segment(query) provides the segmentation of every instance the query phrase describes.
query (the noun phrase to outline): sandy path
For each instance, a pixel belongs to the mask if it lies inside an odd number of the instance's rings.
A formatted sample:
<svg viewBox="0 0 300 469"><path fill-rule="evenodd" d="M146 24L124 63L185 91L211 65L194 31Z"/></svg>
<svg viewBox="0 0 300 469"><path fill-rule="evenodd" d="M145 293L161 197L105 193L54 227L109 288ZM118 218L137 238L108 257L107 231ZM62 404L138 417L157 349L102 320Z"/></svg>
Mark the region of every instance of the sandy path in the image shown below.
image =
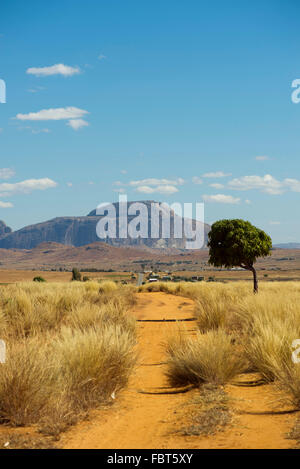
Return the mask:
<svg viewBox="0 0 300 469"><path fill-rule="evenodd" d="M171 322L138 322L138 329L140 358L138 367L131 380L128 389L124 391L113 406L105 410L94 412L89 421L81 423L64 435L61 442L63 448L121 449L151 449L242 448L290 448L295 442L285 439L285 434L290 430L295 418L295 414L277 415L259 415L237 414L234 425L212 437L183 437L172 432L182 424L178 421L182 404L191 397L191 393L170 395L148 395L139 393L135 390L155 391L167 385L164 375L164 353L162 344L167 334L179 327L184 327L189 334L196 327L194 322L175 323ZM188 299L160 293L143 293L138 295L138 303L133 312L138 319L148 320L163 319L181 319L193 317L193 302ZM257 412L269 411L274 398L270 385L253 388L243 388L228 386L227 390L235 399L232 404L237 410Z"/></svg>

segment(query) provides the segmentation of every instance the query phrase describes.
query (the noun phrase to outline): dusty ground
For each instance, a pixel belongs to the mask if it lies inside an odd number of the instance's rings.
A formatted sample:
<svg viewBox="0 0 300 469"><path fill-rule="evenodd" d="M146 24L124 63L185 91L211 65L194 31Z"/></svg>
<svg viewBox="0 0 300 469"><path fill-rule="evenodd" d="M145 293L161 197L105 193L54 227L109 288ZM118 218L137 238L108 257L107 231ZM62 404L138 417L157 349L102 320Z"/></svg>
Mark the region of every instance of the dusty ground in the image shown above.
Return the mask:
<svg viewBox="0 0 300 469"><path fill-rule="evenodd" d="M34 270L0 270L0 284L9 284L11 283L32 281L34 277L42 276L47 282L70 282L72 277L72 273L70 272L42 271ZM130 273L118 272L108 273L110 272L81 272L82 277L86 276L91 279L95 279L100 280L104 279L119 280L117 281L123 280L130 281L131 275Z"/></svg>
<svg viewBox="0 0 300 469"><path fill-rule="evenodd" d="M194 391L184 394L165 394L155 395L141 394L137 390L154 391L165 391L166 383L164 376L164 353L162 345L167 334L179 327L184 328L189 335L195 327L194 322L139 322L139 344L140 362L127 390L119 396L114 406L102 411L94 412L89 421L81 423L72 429L62 437L60 445L65 448L128 449L177 449L232 448L290 448L295 446L295 441L288 440L284 437L291 430L297 414L289 414L275 413L286 409L278 407L278 396L272 386L268 385L253 388L229 386L225 389L233 399L231 404L234 414L233 424L214 436L182 436L173 432L182 426L183 405L192 397ZM138 319L146 320L191 318L193 314L193 302L187 299L160 293L143 293L138 295L138 303L133 312Z"/></svg>

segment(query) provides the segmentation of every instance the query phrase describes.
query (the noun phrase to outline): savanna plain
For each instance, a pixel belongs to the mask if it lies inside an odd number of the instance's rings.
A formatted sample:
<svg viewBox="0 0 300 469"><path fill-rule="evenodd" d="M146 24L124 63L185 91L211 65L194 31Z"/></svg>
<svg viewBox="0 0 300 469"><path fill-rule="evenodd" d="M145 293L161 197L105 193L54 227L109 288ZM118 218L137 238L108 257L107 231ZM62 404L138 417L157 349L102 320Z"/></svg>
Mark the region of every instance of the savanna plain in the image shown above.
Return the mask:
<svg viewBox="0 0 300 469"><path fill-rule="evenodd" d="M0 365L0 447L5 448L70 448L131 449L154 448L162 449L247 448L297 448L300 444L300 366L297 362L297 352L292 345L300 336L300 283L296 281L273 282L261 281L259 294L254 295L249 281L222 282L158 282L137 287L108 280L92 280L84 282L44 282L20 281L0 286L0 337L7 345L6 362Z"/></svg>

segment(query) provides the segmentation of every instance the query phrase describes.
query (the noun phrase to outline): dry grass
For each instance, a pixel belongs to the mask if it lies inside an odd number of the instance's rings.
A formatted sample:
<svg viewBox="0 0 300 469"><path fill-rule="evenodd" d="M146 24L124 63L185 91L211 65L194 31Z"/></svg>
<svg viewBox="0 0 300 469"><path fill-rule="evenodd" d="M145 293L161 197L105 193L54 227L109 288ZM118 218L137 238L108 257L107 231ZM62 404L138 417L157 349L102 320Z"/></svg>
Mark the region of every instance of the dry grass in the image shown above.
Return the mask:
<svg viewBox="0 0 300 469"><path fill-rule="evenodd" d="M55 449L55 444L52 439L46 438L36 435L27 432L27 433L18 434L14 433L6 433L0 433L0 449L9 450L17 450L15 449L29 450L33 449L44 450Z"/></svg>
<svg viewBox="0 0 300 469"><path fill-rule="evenodd" d="M177 336L169 337L167 345L167 362L168 368L166 373L169 383L173 386L182 386L188 384L193 384L197 386L203 383L209 383L222 385L230 381L245 369L245 362L232 344L231 338L224 331L220 329L216 331L210 331L205 334L197 333L196 337L188 337L179 332Z"/></svg>
<svg viewBox="0 0 300 469"><path fill-rule="evenodd" d="M9 348L6 364L0 365L0 416L3 421L8 422L14 425L24 425L38 421L44 412L48 402L48 397L52 392L51 386L55 385L55 371L53 357L47 353L47 347L38 340L34 339L12 343Z"/></svg>
<svg viewBox="0 0 300 469"><path fill-rule="evenodd" d="M167 284L154 286L169 293L182 294L196 300L195 313L197 317L200 334L191 339L172 337L167 344L167 354L169 359L168 376L171 382L178 384L209 382L226 382L245 366L252 371L259 372L266 381L272 381L284 391L286 400L300 409L300 365L292 362L292 342L300 337L300 283L296 282L278 283L280 282L261 283L259 295L253 295L248 283L239 282L230 284L203 283L199 284L177 284L175 290Z"/></svg>
<svg viewBox="0 0 300 469"><path fill-rule="evenodd" d="M300 420L298 417L293 428L292 429L286 436L287 439L294 440L296 441L296 444L295 449L300 449Z"/></svg>
<svg viewBox="0 0 300 469"><path fill-rule="evenodd" d="M0 337L7 342L7 362L0 366L0 421L15 426L37 424L44 433L56 436L92 408L112 402L114 397L126 384L135 363L135 321L127 314L134 301L133 289L129 287L118 287L112 282L105 282L100 285L96 282L77 283L67 284L40 284L26 283L0 288Z"/></svg>
<svg viewBox="0 0 300 469"><path fill-rule="evenodd" d="M238 309L238 313L244 325L245 338L244 339L244 349L254 371L259 371L267 381L275 381L283 387L288 393L292 395L294 400L300 401L300 373L299 366L293 363L292 358L292 343L295 339L300 338L300 291L299 284L291 282L290 284L278 285L271 285L259 294L252 298L248 297L241 301Z"/></svg>
<svg viewBox="0 0 300 469"><path fill-rule="evenodd" d="M100 283L91 281L83 283L73 282L65 285L52 283L48 284L24 283L0 288L0 335L16 338L21 338L39 335L47 331L57 331L64 325L77 327L80 323L82 327L88 327L93 324L101 322L110 318L115 322L117 315L121 320L121 316L125 317L126 313L135 301L134 288L129 286L119 287L113 282L106 282Z"/></svg>
<svg viewBox="0 0 300 469"><path fill-rule="evenodd" d="M129 332L125 332L122 327L109 325L100 330L93 328L84 331L74 330L67 328L62 331L61 336L53 345L54 353L59 364L59 378L68 385L67 391L68 397L73 403L75 408L82 410L97 406L108 401L113 392L117 394L126 384L135 362L135 356L132 351L135 344L134 336Z"/></svg>
<svg viewBox="0 0 300 469"><path fill-rule="evenodd" d="M221 388L214 385L203 385L198 394L195 396L187 403L190 423L184 426L177 432L184 436L204 436L213 435L220 431L224 431L227 426L232 422L232 413L229 406L229 398L225 391Z"/></svg>

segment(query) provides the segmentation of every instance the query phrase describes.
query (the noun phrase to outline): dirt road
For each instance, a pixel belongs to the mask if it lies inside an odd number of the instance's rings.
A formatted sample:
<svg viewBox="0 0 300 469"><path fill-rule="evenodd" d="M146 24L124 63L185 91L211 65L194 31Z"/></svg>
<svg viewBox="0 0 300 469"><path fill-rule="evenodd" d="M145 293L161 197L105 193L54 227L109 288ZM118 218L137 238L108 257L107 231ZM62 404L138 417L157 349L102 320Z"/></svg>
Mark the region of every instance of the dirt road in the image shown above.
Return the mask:
<svg viewBox="0 0 300 469"><path fill-rule="evenodd" d="M152 391L164 390L167 385L164 375L164 354L163 343L167 335L179 327L184 328L189 335L195 327L195 322L167 322L171 319L187 319L193 316L193 300L161 293L140 293L138 297L138 302L132 313L140 320L166 320L166 322L138 322L139 353L140 355L139 364L126 390L119 396L113 406L105 410L94 412L89 421L78 424L62 437L61 446L65 448L122 449L179 449L214 448L289 448L296 444L284 436L291 428L295 419L295 414L262 414L273 408L275 398L272 387L268 385L254 388L243 388L228 386L227 391L234 398L233 403L236 415L233 425L228 427L225 431L209 437L183 436L173 432L182 426L180 419L182 405L190 398L193 392L184 394L165 394L155 395L138 393L137 390ZM243 411L263 413L260 415L250 415Z"/></svg>

